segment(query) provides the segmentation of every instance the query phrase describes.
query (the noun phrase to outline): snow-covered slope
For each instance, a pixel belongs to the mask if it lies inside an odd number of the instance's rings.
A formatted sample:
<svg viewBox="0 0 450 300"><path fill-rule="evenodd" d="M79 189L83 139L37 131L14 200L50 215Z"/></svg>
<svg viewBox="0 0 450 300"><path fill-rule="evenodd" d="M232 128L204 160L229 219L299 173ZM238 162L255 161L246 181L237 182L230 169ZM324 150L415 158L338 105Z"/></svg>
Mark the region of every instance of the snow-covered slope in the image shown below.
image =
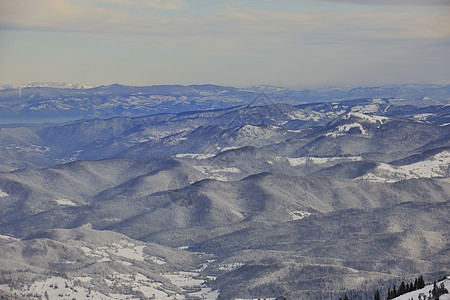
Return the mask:
<svg viewBox="0 0 450 300"><path fill-rule="evenodd" d="M415 300L422 299L427 300L425 299L430 299L429 296L431 292L433 289L433 284L430 284L421 289L407 293L398 297L392 299L399 300L408 300L412 299ZM438 288L443 282L447 290L449 290L450 288L450 277L446 279L438 282L437 283ZM450 294L445 294L439 297L440 300L450 300ZM420 297L419 299L419 295L423 295ZM426 298L422 297L426 295Z"/></svg>

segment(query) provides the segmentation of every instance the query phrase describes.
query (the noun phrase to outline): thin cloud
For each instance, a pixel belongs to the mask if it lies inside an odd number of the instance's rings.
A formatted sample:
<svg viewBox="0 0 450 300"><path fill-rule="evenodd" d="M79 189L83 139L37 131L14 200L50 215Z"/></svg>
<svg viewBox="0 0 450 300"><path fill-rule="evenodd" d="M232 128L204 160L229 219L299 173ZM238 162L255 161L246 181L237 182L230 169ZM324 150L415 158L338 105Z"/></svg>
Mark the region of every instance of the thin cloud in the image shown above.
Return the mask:
<svg viewBox="0 0 450 300"><path fill-rule="evenodd" d="M83 5L87 2L65 0L2 0L0 4L0 27L5 29L105 33L122 33L141 34L149 38L153 36L168 38L184 36L220 37L225 39L244 38L263 43L278 41L294 43L364 41L419 39L450 39L450 18L444 13L437 9L423 11L405 10L394 11L383 9L363 9L333 12L327 11L286 12L250 9L239 7L226 7L212 13L193 15L189 12L170 17L157 14L146 15L125 9L98 5L105 2L121 7L131 7L159 5L169 10L170 4L181 9L184 1L172 0L163 5L162 1L122 0L100 0L90 1L90 5Z"/></svg>
<svg viewBox="0 0 450 300"><path fill-rule="evenodd" d="M329 3L350 4L367 5L400 6L450 6L450 1L446 0L301 0L302 2L306 1L311 2L324 2Z"/></svg>
<svg viewBox="0 0 450 300"><path fill-rule="evenodd" d="M92 3L96 3L107 4L111 4L123 7L136 8L147 8L159 10L181 10L187 8L187 4L182 0L97 0L88 2Z"/></svg>
<svg viewBox="0 0 450 300"><path fill-rule="evenodd" d="M335 12L321 11L315 11L306 13L292 12L281 12L257 10L244 10L237 8L231 8L221 13L213 16L206 26L216 29L218 34L225 34L252 37L262 36L262 38L270 36L300 41L312 40L317 41L353 41L358 40L363 41L419 39L450 39L450 20L438 10L431 12L403 11L395 11L371 9L365 9Z"/></svg>
<svg viewBox="0 0 450 300"><path fill-rule="evenodd" d="M72 0L0 0L0 28L19 29L43 29L61 31L102 31L109 28L103 28L102 24L109 26L131 24L135 23L136 16L131 13L129 9L149 9L157 11L164 10L180 10L187 7L186 3L182 0Z"/></svg>

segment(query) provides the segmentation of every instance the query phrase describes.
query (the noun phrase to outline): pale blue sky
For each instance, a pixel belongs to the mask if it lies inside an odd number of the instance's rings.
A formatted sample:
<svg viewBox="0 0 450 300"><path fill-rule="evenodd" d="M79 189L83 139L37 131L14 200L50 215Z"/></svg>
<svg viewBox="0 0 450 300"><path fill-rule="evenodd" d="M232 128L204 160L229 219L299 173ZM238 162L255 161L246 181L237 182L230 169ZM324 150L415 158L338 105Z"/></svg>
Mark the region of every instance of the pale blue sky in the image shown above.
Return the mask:
<svg viewBox="0 0 450 300"><path fill-rule="evenodd" d="M377 85L391 83L422 83L450 79L450 0L348 0L344 1L260 0L234 1L184 0L0 0L0 84L54 81L96 85L116 83L135 85L170 84L198 84L207 83L237 86L248 86L261 84L278 85L299 88L335 85Z"/></svg>

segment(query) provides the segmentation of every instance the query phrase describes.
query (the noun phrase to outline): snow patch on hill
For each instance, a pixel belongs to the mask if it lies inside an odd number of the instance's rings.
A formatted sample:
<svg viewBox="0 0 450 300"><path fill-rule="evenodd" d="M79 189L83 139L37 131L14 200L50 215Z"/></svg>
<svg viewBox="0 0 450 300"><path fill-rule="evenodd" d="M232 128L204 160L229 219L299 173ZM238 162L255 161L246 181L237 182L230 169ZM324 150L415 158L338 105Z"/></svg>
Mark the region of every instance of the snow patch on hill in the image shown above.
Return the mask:
<svg viewBox="0 0 450 300"><path fill-rule="evenodd" d="M262 299L269 300L276 300L276 298L269 298L263 297L265 298L258 297L260 298L235 298L235 300L258 300Z"/></svg>
<svg viewBox="0 0 450 300"><path fill-rule="evenodd" d="M356 117L364 120L368 122L376 124L377 123L385 124L383 123L385 123L390 119L387 117L375 115L370 115L359 112L350 112L343 118L347 120L348 119L351 117Z"/></svg>
<svg viewBox="0 0 450 300"><path fill-rule="evenodd" d="M143 250L146 246L132 246L128 248L124 248L117 244L113 245L118 247L113 252L114 255L120 256L129 259L139 261L144 261L144 255Z"/></svg>
<svg viewBox="0 0 450 300"><path fill-rule="evenodd" d="M5 197L9 196L7 193L0 189L0 197Z"/></svg>
<svg viewBox="0 0 450 300"><path fill-rule="evenodd" d="M33 144L27 145L7 144L9 145L0 145L0 149L3 150L14 151L20 153L34 153L43 154L50 151L52 149L46 146L36 145Z"/></svg>
<svg viewBox="0 0 450 300"><path fill-rule="evenodd" d="M443 177L447 176L450 163L450 151L444 151L425 160L407 165L399 166L395 166L385 163L381 163L372 171L364 175L357 178L358 179L379 182L395 182L397 181L415 178L426 178Z"/></svg>
<svg viewBox="0 0 450 300"><path fill-rule="evenodd" d="M143 299L136 293L140 292L148 299L186 299L186 295L192 297L196 296L202 299L212 300L217 298L219 294L218 291L213 291L204 284L208 278L200 278L198 273L194 272L184 272L165 274L163 276L168 279L176 286L182 290L184 294L178 293L164 286L163 283L155 281L140 273L134 274L126 274L115 272L103 279L109 288L116 290L129 290L130 294L112 293L106 294L83 287L94 279L88 276L69 278L70 279L55 276L42 281L36 282L21 289L12 288L6 284L0 285L0 289L11 293L15 293L24 297L26 296L35 298L44 299L47 293L49 299L85 299L102 300Z"/></svg>
<svg viewBox="0 0 450 300"><path fill-rule="evenodd" d="M214 278L210 277L200 276L199 273L192 271L188 272L179 272L164 274L163 276L171 281L175 285L179 287L187 294L191 297L198 297L201 299L210 300L217 299L219 294L218 290L214 291L210 288L206 286L206 280L213 280ZM185 299L184 297L179 299Z"/></svg>
<svg viewBox="0 0 450 300"><path fill-rule="evenodd" d="M237 263L221 264L218 266L218 270L225 271L230 271L235 270L245 265L243 263L235 262Z"/></svg>
<svg viewBox="0 0 450 300"><path fill-rule="evenodd" d="M376 98L378 99L372 99L372 103L377 104L386 104L386 102L380 98Z"/></svg>
<svg viewBox="0 0 450 300"><path fill-rule="evenodd" d="M119 290L128 290L132 293L128 294L113 293L105 294L81 286L87 284L93 279L88 276L80 277L76 277L69 279L55 276L43 281L39 281L19 289L12 288L6 284L0 285L0 289L11 293L15 293L23 297L28 296L28 297L44 299L47 294L49 299L82 299L105 300L120 300L124 299L135 300L142 299L138 292L142 293L146 299L186 299L186 296L209 300L217 299L219 292L213 291L205 285L205 279L209 278L198 279L198 273L192 272L185 272L166 274L164 276L185 293L181 294L167 288L160 282L155 281L140 273L134 274L124 274L116 272L103 279L108 287Z"/></svg>
<svg viewBox="0 0 450 300"><path fill-rule="evenodd" d="M241 172L238 168L234 167L225 167L219 168L216 166L210 166L206 165L202 166L201 165L199 166L193 166L195 169L203 173L204 178L214 179L217 180L224 181L228 181L230 175L237 174L241 173Z"/></svg>
<svg viewBox="0 0 450 300"><path fill-rule="evenodd" d="M185 153L181 154L176 154L175 157L179 158L183 158L200 159L207 159L215 156L213 155L215 154L202 154L188 153Z"/></svg>
<svg viewBox="0 0 450 300"><path fill-rule="evenodd" d="M54 199L54 201L58 203L60 205L73 206L77 206L77 204L70 200L65 198L60 198L58 199Z"/></svg>
<svg viewBox="0 0 450 300"><path fill-rule="evenodd" d="M366 105L356 106L352 107L351 111L353 112L366 113L374 113L378 112L379 108L379 106L375 104L370 104Z"/></svg>
<svg viewBox="0 0 450 300"><path fill-rule="evenodd" d="M5 235L1 235L0 233L0 239L3 239L13 241L19 241L19 239L9 236Z"/></svg>
<svg viewBox="0 0 450 300"><path fill-rule="evenodd" d="M431 113L423 113L421 114L417 114L413 115L413 118L420 121L426 121L428 117L433 116L435 115Z"/></svg>
<svg viewBox="0 0 450 300"><path fill-rule="evenodd" d="M302 219L311 215L311 213L303 211L293 211L295 212L290 212L290 217L291 215L292 220L298 220Z"/></svg>
<svg viewBox="0 0 450 300"><path fill-rule="evenodd" d="M333 132L329 132L324 136L336 138L340 136L343 136L349 133L350 130L354 128L358 128L363 136L367 136L368 135L366 131L362 125L358 123L353 123L349 124L346 124L338 126Z"/></svg>
<svg viewBox="0 0 450 300"><path fill-rule="evenodd" d="M341 160L346 161L361 161L362 159L361 157L357 156L353 156L349 157L308 157L290 158L288 157L287 159L291 166L295 167L296 166L300 166L312 163L313 164L324 164Z"/></svg>
<svg viewBox="0 0 450 300"><path fill-rule="evenodd" d="M98 247L94 249L89 248L84 246L80 248L86 255L97 258L98 262L102 262L117 261L125 265L129 266L133 265L133 261L149 261L153 262L157 264L165 264L165 260L162 258L147 255L144 251L145 246L138 245L125 241L117 243L114 243L107 246Z"/></svg>
<svg viewBox="0 0 450 300"><path fill-rule="evenodd" d="M46 299L45 295L48 295L48 299L82 299L105 300L140 299L137 297L133 297L129 295L117 294L106 295L99 292L88 289L76 284L77 279L68 279L54 276L44 281L39 281L34 283L27 287L24 287L22 290L11 288L7 284L0 285L0 289L11 293L15 293L23 297L31 297L41 299Z"/></svg>
<svg viewBox="0 0 450 300"><path fill-rule="evenodd" d="M296 120L307 121L311 120L316 122L324 118L324 114L319 113L314 111L300 110L296 110L298 111L295 111L287 113L287 117L291 120Z"/></svg>
<svg viewBox="0 0 450 300"><path fill-rule="evenodd" d="M448 168L450 164L450 151L444 151L440 153L435 155L430 159L408 165L402 166L402 168L421 177L439 177L444 175L443 170Z"/></svg>
<svg viewBox="0 0 450 300"><path fill-rule="evenodd" d="M214 260L208 260L208 264L197 270L161 273L161 279L152 278L138 272L126 273L115 271L100 279L108 286L108 290L102 289L100 293L92 288L94 282L98 281L97 275L76 276L67 278L55 276L21 287L2 284L0 289L9 292L22 296L43 299L47 294L49 299L91 299L95 300L126 299L142 299L143 295L147 299L191 299L196 297L209 300L217 299L219 291L214 291L208 286L208 282L217 279L212 276L206 276L200 273ZM123 263L127 266L134 265L129 261L151 261L159 265L167 263L163 258L147 255L144 251L145 246L124 240L109 245L95 248L83 246L79 247L87 256L94 257L98 263L111 261ZM121 258L128 260L123 262Z"/></svg>

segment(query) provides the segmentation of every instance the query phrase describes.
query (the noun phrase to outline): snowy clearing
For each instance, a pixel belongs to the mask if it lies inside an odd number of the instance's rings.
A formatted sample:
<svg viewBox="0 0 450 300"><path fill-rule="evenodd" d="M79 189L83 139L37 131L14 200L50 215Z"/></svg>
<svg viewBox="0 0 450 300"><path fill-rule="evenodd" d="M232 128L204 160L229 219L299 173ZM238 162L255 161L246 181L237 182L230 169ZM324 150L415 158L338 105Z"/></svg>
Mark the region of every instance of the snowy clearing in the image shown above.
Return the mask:
<svg viewBox="0 0 450 300"><path fill-rule="evenodd" d="M65 198L62 198L58 199L54 199L54 201L58 203L60 205L73 206L77 206L77 204L70 200Z"/></svg>

